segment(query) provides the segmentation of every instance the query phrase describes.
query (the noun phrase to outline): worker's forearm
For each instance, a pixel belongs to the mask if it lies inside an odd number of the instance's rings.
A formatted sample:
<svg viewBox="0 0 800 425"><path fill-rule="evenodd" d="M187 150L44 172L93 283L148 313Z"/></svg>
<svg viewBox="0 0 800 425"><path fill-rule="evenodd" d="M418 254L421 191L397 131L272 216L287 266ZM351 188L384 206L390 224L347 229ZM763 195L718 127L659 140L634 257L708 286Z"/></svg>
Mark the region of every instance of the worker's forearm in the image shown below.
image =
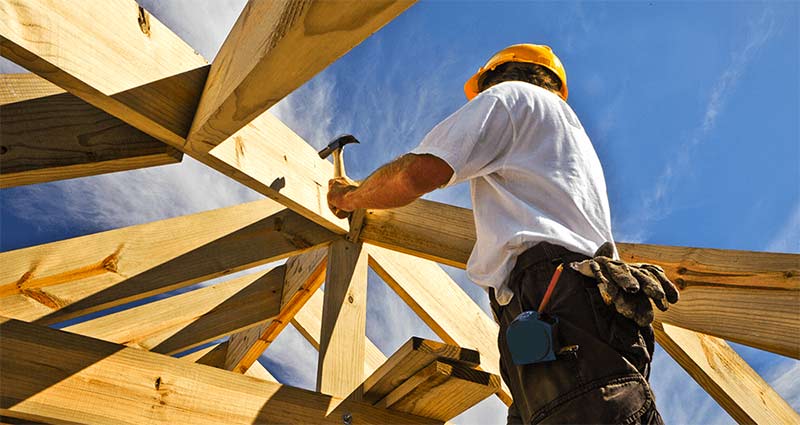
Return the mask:
<svg viewBox="0 0 800 425"><path fill-rule="evenodd" d="M347 203L352 209L386 209L399 207L409 204L425 193L415 188L406 171L413 158L409 155L405 155L379 168L360 184L358 188L345 195Z"/></svg>

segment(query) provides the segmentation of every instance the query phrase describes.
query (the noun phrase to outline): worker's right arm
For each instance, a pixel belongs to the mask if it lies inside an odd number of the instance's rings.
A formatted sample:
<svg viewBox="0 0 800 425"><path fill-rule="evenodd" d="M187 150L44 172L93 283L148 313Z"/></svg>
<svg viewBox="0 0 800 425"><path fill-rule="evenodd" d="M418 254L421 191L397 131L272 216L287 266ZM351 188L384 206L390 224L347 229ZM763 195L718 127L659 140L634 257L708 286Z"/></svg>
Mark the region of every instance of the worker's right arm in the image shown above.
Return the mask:
<svg viewBox="0 0 800 425"><path fill-rule="evenodd" d="M409 204L421 196L446 184L453 174L453 169L443 160L435 156L427 154L407 154L379 168L359 185L355 185L343 178L330 180L329 185L328 200L330 205L338 210L347 211L364 208L369 209L386 209L399 207Z"/></svg>
<svg viewBox="0 0 800 425"><path fill-rule="evenodd" d="M514 133L509 111L498 97L486 93L478 96L435 127L413 151L378 169L358 187L345 179L334 179L329 182L328 202L332 210L340 216L345 216L345 212L361 208L372 209L385 209L404 206L432 190L491 173L501 167Z"/></svg>

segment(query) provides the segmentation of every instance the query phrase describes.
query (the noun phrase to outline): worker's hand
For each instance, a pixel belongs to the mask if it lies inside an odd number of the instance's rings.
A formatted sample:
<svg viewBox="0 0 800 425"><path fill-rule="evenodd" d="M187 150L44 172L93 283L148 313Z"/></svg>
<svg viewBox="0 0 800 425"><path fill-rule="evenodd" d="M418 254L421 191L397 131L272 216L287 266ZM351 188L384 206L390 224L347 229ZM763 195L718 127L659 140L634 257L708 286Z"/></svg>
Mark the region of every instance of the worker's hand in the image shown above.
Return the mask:
<svg viewBox="0 0 800 425"><path fill-rule="evenodd" d="M340 177L329 180L328 185L328 190L327 199L330 210L339 218L348 218L356 208L350 204L347 194L358 187L357 183L345 177Z"/></svg>
<svg viewBox="0 0 800 425"><path fill-rule="evenodd" d="M617 312L634 321L641 327L649 326L655 318L650 300L662 311L666 311L670 303L675 304L679 298L678 290L665 274L662 268L656 265L643 263L626 263L612 259L614 250L613 245L607 242L600 247L594 258L578 262L571 263L570 267L584 275L596 279L601 296L607 305L613 305Z"/></svg>

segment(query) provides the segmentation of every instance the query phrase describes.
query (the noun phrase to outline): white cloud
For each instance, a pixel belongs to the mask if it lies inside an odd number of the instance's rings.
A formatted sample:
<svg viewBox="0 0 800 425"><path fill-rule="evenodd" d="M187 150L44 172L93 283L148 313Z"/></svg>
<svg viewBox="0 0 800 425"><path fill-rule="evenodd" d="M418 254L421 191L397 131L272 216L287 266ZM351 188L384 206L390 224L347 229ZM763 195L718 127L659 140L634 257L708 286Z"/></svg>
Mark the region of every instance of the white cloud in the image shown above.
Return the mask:
<svg viewBox="0 0 800 425"><path fill-rule="evenodd" d="M800 202L797 202L784 223L774 235L766 247L766 251L777 252L800 253Z"/></svg>
<svg viewBox="0 0 800 425"><path fill-rule="evenodd" d="M672 213L676 207L672 194L675 189L677 178L685 174L692 167L692 156L698 147L708 139L711 132L715 129L717 120L750 64L756 59L760 50L777 31L776 21L770 8L765 8L761 16L749 23L744 43L731 53L731 60L727 68L723 70L711 89L700 123L688 137L679 146L673 160L665 164L653 188L642 196L641 208L620 221L615 227L621 235L629 235L638 240L645 240L648 234L647 226L656 221Z"/></svg>

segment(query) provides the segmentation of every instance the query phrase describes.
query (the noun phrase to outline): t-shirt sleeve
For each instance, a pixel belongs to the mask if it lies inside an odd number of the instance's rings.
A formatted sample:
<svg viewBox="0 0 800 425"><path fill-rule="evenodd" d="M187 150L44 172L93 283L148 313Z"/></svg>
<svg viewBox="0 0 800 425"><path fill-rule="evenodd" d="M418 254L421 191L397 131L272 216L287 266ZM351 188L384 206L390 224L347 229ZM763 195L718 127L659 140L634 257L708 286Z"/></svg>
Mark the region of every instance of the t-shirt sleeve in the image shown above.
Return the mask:
<svg viewBox="0 0 800 425"><path fill-rule="evenodd" d="M509 147L511 146L514 132L510 114L500 98L486 93L476 97L431 130L411 153L416 154L430 154L440 158L449 164L455 172L446 187L474 178L489 174L497 169L502 165Z"/></svg>

